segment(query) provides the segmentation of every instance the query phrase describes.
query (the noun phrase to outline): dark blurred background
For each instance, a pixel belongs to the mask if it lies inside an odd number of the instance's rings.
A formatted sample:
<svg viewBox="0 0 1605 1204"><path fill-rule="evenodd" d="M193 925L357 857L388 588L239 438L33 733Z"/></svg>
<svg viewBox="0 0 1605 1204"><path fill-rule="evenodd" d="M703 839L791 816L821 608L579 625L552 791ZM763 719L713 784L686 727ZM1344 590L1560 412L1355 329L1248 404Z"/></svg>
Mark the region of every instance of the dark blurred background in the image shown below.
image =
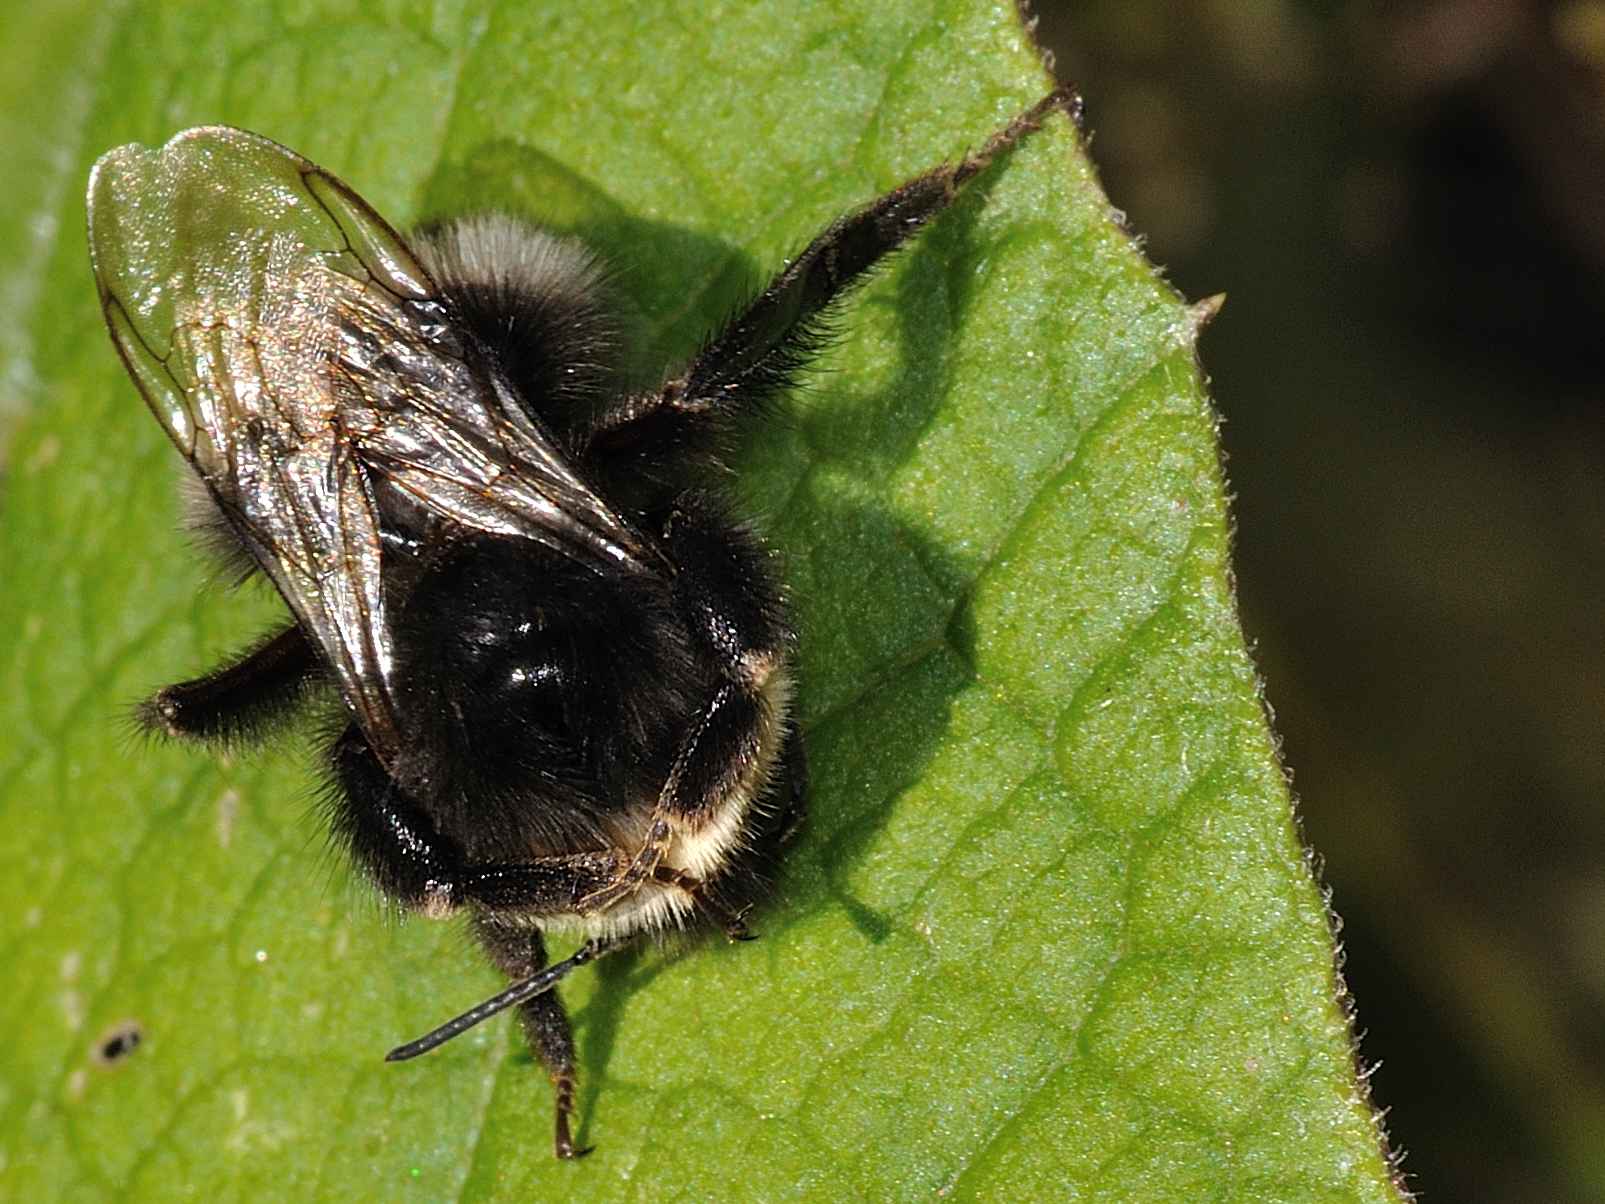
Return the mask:
<svg viewBox="0 0 1605 1204"><path fill-rule="evenodd" d="M1423 1200L1605 1200L1605 648L1599 619L1605 588L1605 1L1429 0L1401 3L1198 0L1038 1L1039 37L1086 95L1093 151L1109 195L1176 286L1190 297L1229 294L1201 349L1221 415L1237 524L1236 560L1243 619L1265 677L1303 817L1339 914L1373 1093Z"/></svg>

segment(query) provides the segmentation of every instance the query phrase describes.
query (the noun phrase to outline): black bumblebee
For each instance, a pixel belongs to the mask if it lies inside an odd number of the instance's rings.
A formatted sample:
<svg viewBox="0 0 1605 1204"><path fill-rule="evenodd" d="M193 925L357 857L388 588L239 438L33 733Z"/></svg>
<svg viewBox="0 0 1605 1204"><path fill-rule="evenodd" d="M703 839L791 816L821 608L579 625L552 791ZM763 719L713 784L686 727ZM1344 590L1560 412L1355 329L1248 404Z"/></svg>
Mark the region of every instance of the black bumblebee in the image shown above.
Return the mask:
<svg viewBox="0 0 1605 1204"><path fill-rule="evenodd" d="M88 196L91 257L111 338L144 398L194 472L191 521L243 572L265 572L291 611L285 627L204 677L164 687L139 710L146 726L173 737L241 743L323 696L342 704L328 756L330 822L337 838L388 899L432 917L461 912L512 986L390 1058L409 1059L514 1004L556 1088L556 1154L573 1157L574 1041L554 985L572 968L645 934L707 926L739 939L804 811L805 761L791 714L793 636L766 549L715 490L720 451L743 420L766 413L820 346L831 306L950 202L993 156L1078 101L1061 89L998 130L978 153L923 174L830 226L657 389L619 392L597 263L583 248L502 216L467 217L404 239L339 179L274 142L231 127L191 128L155 151L125 145L95 165ZM543 933L581 935L577 954L548 967Z"/></svg>

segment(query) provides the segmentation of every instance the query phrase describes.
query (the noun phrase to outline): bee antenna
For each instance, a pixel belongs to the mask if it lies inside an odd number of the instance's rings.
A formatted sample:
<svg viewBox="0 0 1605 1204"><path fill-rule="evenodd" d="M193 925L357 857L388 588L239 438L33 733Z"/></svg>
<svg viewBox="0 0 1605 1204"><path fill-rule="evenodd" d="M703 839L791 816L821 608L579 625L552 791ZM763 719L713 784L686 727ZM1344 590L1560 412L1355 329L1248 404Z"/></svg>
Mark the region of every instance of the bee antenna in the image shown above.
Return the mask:
<svg viewBox="0 0 1605 1204"><path fill-rule="evenodd" d="M398 1062L413 1059L432 1050L501 1012L550 991L573 970L614 950L624 943L620 938L589 940L568 958L538 971L443 1024L421 1037L391 1050L385 1057L386 1062Z"/></svg>

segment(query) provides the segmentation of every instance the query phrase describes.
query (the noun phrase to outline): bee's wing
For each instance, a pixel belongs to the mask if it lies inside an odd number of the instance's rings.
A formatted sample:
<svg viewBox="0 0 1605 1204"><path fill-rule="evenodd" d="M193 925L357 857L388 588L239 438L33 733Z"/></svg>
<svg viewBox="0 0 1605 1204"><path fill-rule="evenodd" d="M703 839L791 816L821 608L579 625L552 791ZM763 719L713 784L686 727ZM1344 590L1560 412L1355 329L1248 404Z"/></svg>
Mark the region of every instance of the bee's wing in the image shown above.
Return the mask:
<svg viewBox="0 0 1605 1204"><path fill-rule="evenodd" d="M376 477L383 477L430 513L475 530L526 538L598 567L645 572L652 553L621 518L578 477L548 435L529 419L454 329L429 277L397 234L345 184L268 139L223 126L185 130L158 150L126 145L103 156L91 175L88 202L92 261L111 338L152 411L209 489L327 659L356 717L386 761L400 742L392 687L391 636L382 587Z"/></svg>

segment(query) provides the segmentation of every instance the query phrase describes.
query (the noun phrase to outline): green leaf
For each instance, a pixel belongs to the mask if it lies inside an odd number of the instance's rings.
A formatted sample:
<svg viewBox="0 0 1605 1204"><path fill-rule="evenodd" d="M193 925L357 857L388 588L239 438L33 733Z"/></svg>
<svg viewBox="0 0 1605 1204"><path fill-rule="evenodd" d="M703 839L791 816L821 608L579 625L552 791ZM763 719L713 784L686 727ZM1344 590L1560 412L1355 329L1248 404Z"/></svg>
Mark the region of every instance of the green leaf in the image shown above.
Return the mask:
<svg viewBox="0 0 1605 1204"><path fill-rule="evenodd" d="M11 1199L867 1198L1398 1199L1352 1059L1325 910L1310 873L1232 603L1225 494L1193 344L1200 321L1146 266L1117 223L1064 119L1003 160L850 308L793 416L743 457L745 496L785 556L802 632L801 704L815 776L812 817L756 944L622 955L569 984L583 1064L581 1135L598 1149L578 1165L550 1157L551 1090L503 1019L404 1067L381 1054L493 990L498 980L452 927L391 923L322 844L309 754L294 745L237 762L124 738L125 701L200 668L270 621L273 598L200 589L206 573L172 533L176 460L123 374L102 328L83 247L81 183L99 152L208 121L254 128L330 167L401 224L494 205L587 237L607 255L638 326L641 371L681 358L734 299L837 214L982 139L1050 86L1009 0L733 4L381 3L40 5L0 18L8 77L0 123L32 166L0 200L11 316L0 374L30 411L15 435L0 522L3 745L0 749L0 973L0 1194ZM102 1033L136 1021L145 1041L111 1066L93 1055Z"/></svg>

